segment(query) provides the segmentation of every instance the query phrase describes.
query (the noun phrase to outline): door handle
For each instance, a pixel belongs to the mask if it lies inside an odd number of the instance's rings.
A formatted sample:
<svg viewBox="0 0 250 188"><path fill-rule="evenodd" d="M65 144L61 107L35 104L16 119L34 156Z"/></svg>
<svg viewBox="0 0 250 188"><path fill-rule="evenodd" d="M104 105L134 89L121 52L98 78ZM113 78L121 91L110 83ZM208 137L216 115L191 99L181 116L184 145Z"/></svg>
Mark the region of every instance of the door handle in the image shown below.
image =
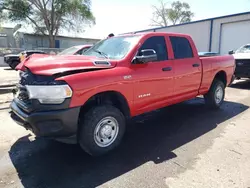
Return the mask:
<svg viewBox="0 0 250 188"><path fill-rule="evenodd" d="M201 65L197 63L192 65L194 67L199 67Z"/></svg>
<svg viewBox="0 0 250 188"><path fill-rule="evenodd" d="M161 71L171 71L172 69L172 67L165 67L161 69L163 70Z"/></svg>

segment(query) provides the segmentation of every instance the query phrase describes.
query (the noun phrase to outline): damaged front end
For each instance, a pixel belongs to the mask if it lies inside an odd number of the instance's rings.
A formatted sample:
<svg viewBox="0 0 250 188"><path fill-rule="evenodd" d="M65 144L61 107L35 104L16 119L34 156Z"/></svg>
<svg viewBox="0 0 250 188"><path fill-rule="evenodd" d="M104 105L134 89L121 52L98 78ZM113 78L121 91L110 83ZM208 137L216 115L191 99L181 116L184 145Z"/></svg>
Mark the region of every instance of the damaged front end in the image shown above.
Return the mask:
<svg viewBox="0 0 250 188"><path fill-rule="evenodd" d="M14 98L11 104L11 115L12 119L25 128L30 130L37 136L52 138L65 139L70 139L70 142L75 143L75 135L77 128L77 121L80 108L70 108L70 103L72 94L72 90L65 81L61 80L56 80L56 76L38 75L34 74L27 68L22 72L20 72L20 80L14 93Z"/></svg>
<svg viewBox="0 0 250 188"><path fill-rule="evenodd" d="M60 80L56 80L57 77L53 75L52 76L42 75L36 75L31 72L27 67L24 71L20 71L20 80L16 87L15 91L13 91L14 96L14 100L21 109L28 113L30 113L34 111L43 111L47 109L48 109L48 107L40 102L39 99L34 98L30 98L30 94L27 88L27 86L54 86L67 85L66 81ZM63 109L64 107L69 105L70 100L65 99L65 101L59 106L57 105L56 109Z"/></svg>

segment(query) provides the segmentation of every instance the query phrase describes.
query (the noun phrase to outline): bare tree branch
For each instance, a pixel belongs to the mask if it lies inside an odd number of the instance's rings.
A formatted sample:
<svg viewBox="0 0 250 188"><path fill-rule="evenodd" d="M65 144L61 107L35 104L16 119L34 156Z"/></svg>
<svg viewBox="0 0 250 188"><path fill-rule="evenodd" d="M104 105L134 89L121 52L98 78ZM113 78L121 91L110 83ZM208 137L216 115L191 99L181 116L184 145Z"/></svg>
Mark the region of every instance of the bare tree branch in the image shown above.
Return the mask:
<svg viewBox="0 0 250 188"><path fill-rule="evenodd" d="M167 3L163 0L159 0L159 6L155 6L155 5L152 6L153 12L153 17L151 21L153 23L150 25L159 26L167 26L170 21L173 25L180 23L188 22L191 21L191 20L194 15L190 10L190 7L188 3L182 3L179 1L175 1L171 4L171 8L167 8Z"/></svg>
<svg viewBox="0 0 250 188"><path fill-rule="evenodd" d="M45 32L42 30L38 28L40 28L34 19L33 19L28 15L26 15L27 19L29 19L37 28L38 29L39 29L41 33L45 35ZM7 7L3 7L3 9L11 11L15 11L18 12L23 13L23 12L16 9L9 8Z"/></svg>

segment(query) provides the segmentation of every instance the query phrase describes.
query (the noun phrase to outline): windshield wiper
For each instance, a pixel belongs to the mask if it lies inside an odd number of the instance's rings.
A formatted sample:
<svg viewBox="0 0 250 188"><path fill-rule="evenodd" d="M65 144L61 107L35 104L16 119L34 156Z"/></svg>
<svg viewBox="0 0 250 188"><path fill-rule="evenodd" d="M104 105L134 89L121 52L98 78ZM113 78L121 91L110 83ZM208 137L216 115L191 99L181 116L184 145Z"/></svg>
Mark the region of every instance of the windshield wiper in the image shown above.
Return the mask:
<svg viewBox="0 0 250 188"><path fill-rule="evenodd" d="M98 53L108 59L108 55L105 53L101 51L94 49L94 51Z"/></svg>

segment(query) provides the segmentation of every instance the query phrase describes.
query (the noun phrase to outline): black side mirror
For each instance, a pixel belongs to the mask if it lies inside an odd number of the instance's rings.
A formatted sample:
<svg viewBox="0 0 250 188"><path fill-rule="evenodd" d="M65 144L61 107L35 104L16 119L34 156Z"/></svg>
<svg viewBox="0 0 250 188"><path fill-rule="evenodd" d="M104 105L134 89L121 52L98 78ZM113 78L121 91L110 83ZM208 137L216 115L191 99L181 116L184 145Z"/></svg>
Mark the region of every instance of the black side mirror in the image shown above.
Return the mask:
<svg viewBox="0 0 250 188"><path fill-rule="evenodd" d="M235 51L231 50L227 53L230 55L234 54L234 52Z"/></svg>
<svg viewBox="0 0 250 188"><path fill-rule="evenodd" d="M136 64L144 64L150 62L157 61L157 55L155 51L156 50L150 49L144 49L146 50L142 50L137 54L139 55L135 56L134 61Z"/></svg>

